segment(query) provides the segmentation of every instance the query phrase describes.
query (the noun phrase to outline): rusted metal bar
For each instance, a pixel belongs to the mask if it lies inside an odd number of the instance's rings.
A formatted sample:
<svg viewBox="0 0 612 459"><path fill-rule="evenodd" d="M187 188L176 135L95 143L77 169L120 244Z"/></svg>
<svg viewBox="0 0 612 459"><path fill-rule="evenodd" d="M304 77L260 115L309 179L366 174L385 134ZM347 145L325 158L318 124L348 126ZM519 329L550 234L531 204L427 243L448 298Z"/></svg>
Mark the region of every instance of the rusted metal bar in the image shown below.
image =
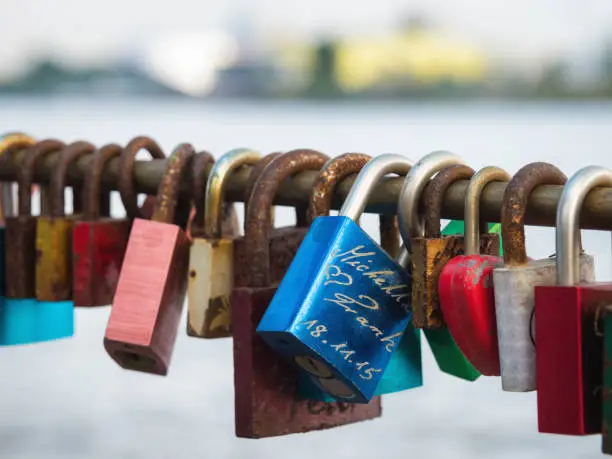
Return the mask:
<svg viewBox="0 0 612 459"><path fill-rule="evenodd" d="M581 227L585 229L612 230L612 188L599 188L590 193L585 201L580 221ZM530 196L525 221L527 225L542 226L554 226L556 209L562 190L562 186L539 186ZM317 171L304 171L286 180L280 187L275 199L276 205L306 206L317 177ZM365 212L372 213L389 214L395 212L403 178L386 178L372 195ZM165 168L165 160L151 160L149 161L137 161L134 168L134 177L136 189L139 193L155 194ZM481 214L483 221L500 222L501 203L506 184L494 182L487 186L482 195ZM450 186L445 194L442 209L442 217L449 219L463 219L464 198L468 184L468 180L457 182ZM244 166L237 170L228 182L225 194L226 199L236 202L244 202L244 192L248 184L250 167ZM20 154L12 155L3 155L0 159L0 181L16 181ZM37 164L34 179L36 183L48 184L52 170L58 162L58 155L52 152ZM67 185L81 185L91 158L85 157L71 164L67 172ZM119 160L115 158L110 161L105 169L102 179L102 185L107 189L116 189L119 167ZM336 188L331 208L339 210L354 180L354 175L342 181ZM185 182L181 191L183 198L189 195L189 183Z"/></svg>

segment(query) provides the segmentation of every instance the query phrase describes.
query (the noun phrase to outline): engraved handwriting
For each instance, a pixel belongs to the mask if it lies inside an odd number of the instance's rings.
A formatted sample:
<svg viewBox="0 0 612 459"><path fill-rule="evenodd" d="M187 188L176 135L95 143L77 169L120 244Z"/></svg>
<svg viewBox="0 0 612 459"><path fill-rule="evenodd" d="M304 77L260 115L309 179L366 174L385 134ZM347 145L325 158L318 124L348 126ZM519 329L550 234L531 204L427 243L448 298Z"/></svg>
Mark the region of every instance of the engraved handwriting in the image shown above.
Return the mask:
<svg viewBox="0 0 612 459"><path fill-rule="evenodd" d="M324 287L325 286L331 283L348 286L352 284L353 282L352 278L349 274L342 272L341 268L336 265L329 265L326 270L325 274L327 279L324 283Z"/></svg>
<svg viewBox="0 0 612 459"><path fill-rule="evenodd" d="M358 301L345 294L336 292L334 295L335 299L324 298L326 300L335 303L347 309L346 304L355 304L364 308L372 310L378 310L379 308L378 302L372 298L366 295L358 295L359 300L363 301ZM351 312L356 313L356 311L351 310L347 312ZM370 304L366 304L366 302Z"/></svg>
<svg viewBox="0 0 612 459"><path fill-rule="evenodd" d="M374 262L373 257L376 256L376 252L370 251L364 251L365 245L359 245L349 250L341 251L337 248L331 255L335 262L353 267L357 271L363 273L363 276L369 279L385 293L390 296L393 300L403 306L406 312L410 312L410 306L406 304L411 296L411 287L406 284L389 285L389 278L394 276L395 272L388 269L384 270L372 271L370 264ZM327 279L324 284L335 283L341 285L352 285L353 281L352 277L343 271L338 264L332 264L327 267L325 274Z"/></svg>
<svg viewBox="0 0 612 459"><path fill-rule="evenodd" d="M384 370L372 367L371 366L369 361L355 361L354 358L356 351L350 348L348 342L344 342L333 344L327 342L323 337L321 333L316 333L317 328L321 327L327 332L327 326L323 324L318 320L302 321L300 325L304 325L306 329L311 331L311 336L320 339L321 343L325 344L342 356L344 360L351 364L354 363L360 378L366 380L371 380L375 374L380 373ZM388 339L395 337L395 334ZM400 333L396 335L402 335Z"/></svg>

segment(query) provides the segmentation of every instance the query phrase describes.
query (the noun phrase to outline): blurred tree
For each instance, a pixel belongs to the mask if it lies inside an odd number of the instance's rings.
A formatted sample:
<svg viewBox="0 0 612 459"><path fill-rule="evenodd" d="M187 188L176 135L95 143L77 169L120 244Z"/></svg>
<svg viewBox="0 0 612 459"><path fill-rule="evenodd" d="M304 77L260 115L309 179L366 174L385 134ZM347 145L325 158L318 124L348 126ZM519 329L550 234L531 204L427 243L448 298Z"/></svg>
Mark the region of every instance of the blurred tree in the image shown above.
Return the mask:
<svg viewBox="0 0 612 459"><path fill-rule="evenodd" d="M329 41L325 41L318 44L316 48L316 52L315 63L310 84L306 91L306 95L312 97L322 97L320 98L339 96L343 94L339 86L336 75L336 46L334 42Z"/></svg>
<svg viewBox="0 0 612 459"><path fill-rule="evenodd" d="M602 80L604 91L608 94L612 93L612 39L604 46L602 54L601 71Z"/></svg>
<svg viewBox="0 0 612 459"><path fill-rule="evenodd" d="M536 93L543 96L559 96L567 94L568 90L567 79L567 64L560 60L555 60L544 67L539 81L536 87Z"/></svg>

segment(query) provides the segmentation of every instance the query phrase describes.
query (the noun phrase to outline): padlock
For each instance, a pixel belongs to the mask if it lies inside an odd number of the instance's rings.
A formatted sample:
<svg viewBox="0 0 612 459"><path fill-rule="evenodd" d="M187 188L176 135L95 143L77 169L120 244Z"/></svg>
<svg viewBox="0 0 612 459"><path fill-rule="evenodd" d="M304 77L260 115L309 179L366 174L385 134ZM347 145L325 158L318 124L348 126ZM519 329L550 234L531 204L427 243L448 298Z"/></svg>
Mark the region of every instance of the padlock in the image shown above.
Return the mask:
<svg viewBox="0 0 612 459"><path fill-rule="evenodd" d="M195 153L192 145L180 144L173 152L167 162L165 171L159 186L155 208L151 220L136 218L133 223L104 339L104 346L108 354L122 368L161 375L167 375L175 342L186 292L190 242L183 230L173 223L181 181L186 179Z"/></svg>
<svg viewBox="0 0 612 459"><path fill-rule="evenodd" d="M351 404L337 403L328 404L312 400L299 400L298 395L298 372L276 355L256 333L256 327L275 293L280 277L274 265L285 261L282 257L273 258L276 250L284 243L287 253L297 250L295 242L306 232L306 228L283 229L270 231L270 218L268 213L279 185L285 178L303 170L319 170L327 158L323 154L311 151L300 150L287 153L274 159L265 170L253 189L247 211L245 236L249 262L244 266L238 264L235 268L249 271L246 281L247 286L235 288L232 294L232 324L233 328L236 436L250 438L268 437L328 428L374 417L379 414L379 407L375 405L356 406ZM279 237L283 234L288 235L291 230L295 237L282 241Z"/></svg>
<svg viewBox="0 0 612 459"><path fill-rule="evenodd" d="M387 367L375 391L375 395L381 395L414 388L422 386L422 375L420 337L419 331L408 326L396 350L393 354ZM316 181L309 200L308 218L310 225L316 217L326 216L330 214L333 195L337 185L351 175L357 175L371 158L368 154L348 153L329 160L321 170ZM399 252L399 233L396 216L380 214L379 219L381 248L391 257L396 257ZM305 372L301 372L300 379L300 394L306 398L330 402L335 400L314 382L310 374ZM374 397L369 403L379 403L379 397Z"/></svg>
<svg viewBox="0 0 612 459"><path fill-rule="evenodd" d="M35 311L36 300L29 301L14 298L15 288L21 284L22 280L19 274L27 275L26 269L23 262L24 249L32 255L29 266L29 273L34 274L34 241L35 219L31 226L29 247L23 247L22 233L15 233L15 221L19 219L8 212L3 212L5 220L4 225L0 227L0 290L0 345L11 345L28 343L35 341L34 331ZM31 148L36 144L33 138L23 134L8 134L0 140L0 155L13 154L18 150L25 150L23 158L20 162L17 180L19 184L30 179L27 190L27 203L22 205L20 196L19 211L26 209L29 215L30 200L31 178L26 172L28 160L35 155L36 148ZM12 191L9 187L2 187L2 207L7 205L14 209ZM12 267L7 272L6 266ZM31 294L33 298L34 293L32 288Z"/></svg>
<svg viewBox="0 0 612 459"><path fill-rule="evenodd" d="M479 208L481 195L486 186L494 181L509 181L510 177L505 171L496 167L486 167L473 176L467 189L464 202L465 223L464 254L450 259L441 272L439 280L439 293L440 303L446 324L456 343L466 357L480 373L489 376L500 376L500 369L494 294L492 279L492 269L503 262L499 256L480 254L480 225Z"/></svg>
<svg viewBox="0 0 612 459"><path fill-rule="evenodd" d="M204 211L204 215L196 215L195 220L204 224L202 237L194 238L190 249L187 332L189 336L208 338L218 338L231 336L230 307L230 298L233 287L233 243L235 238L239 237L239 233L222 235L223 197L225 183L232 172L241 166L255 164L262 156L254 150L240 148L231 151L222 156L212 167L207 181Z"/></svg>
<svg viewBox="0 0 612 459"><path fill-rule="evenodd" d="M99 306L110 305L114 295L131 226L129 219L100 218L101 176L105 166L112 158L119 156L122 152L122 148L114 143L100 148L95 154L86 176L83 198L84 206L82 219L74 223L72 236L73 290L73 298L74 306Z"/></svg>
<svg viewBox="0 0 612 459"><path fill-rule="evenodd" d="M447 167L463 164L461 158L453 153L442 151L436 151L425 156L413 167L407 175L402 188L398 205L398 216L400 232L405 243L411 250L411 242L414 237L424 237L425 230L422 216L419 211L420 199L432 176ZM439 368L443 372L468 381L476 380L481 375L466 358L458 347L447 327L442 327L435 329L424 329L424 333ZM441 235L450 236L448 229ZM441 203L436 206L441 207Z"/></svg>
<svg viewBox="0 0 612 459"><path fill-rule="evenodd" d="M72 162L83 156L95 152L95 146L83 141L73 143L61 150L59 162L53 172L51 177L49 199L49 215L42 215L37 218L36 227L36 273L35 286L37 305L37 333L39 341L45 341L69 337L74 334L74 308L72 300L72 227L78 215L65 216L64 192L67 169ZM73 188L73 207L77 213L82 206L82 194Z"/></svg>
<svg viewBox="0 0 612 459"><path fill-rule="evenodd" d="M37 219L36 238L36 249L37 253L36 268L36 296L39 301L50 302L72 300L72 259L71 255L72 245L72 228L77 215L65 217L64 190L68 166L82 156L95 152L95 147L89 143L80 141L73 143L61 150L60 161L53 172L50 185L50 210L49 215L42 215ZM76 204L82 197L75 190L73 208L78 209L81 204Z"/></svg>
<svg viewBox="0 0 612 459"><path fill-rule="evenodd" d="M603 380L601 392L602 402L602 452L608 455L612 455L612 307L608 305L598 312L603 318L603 332L599 332L603 337Z"/></svg>
<svg viewBox="0 0 612 459"><path fill-rule="evenodd" d="M406 174L413 161L400 155L386 154L377 157L364 166L357 178L338 216L319 217L314 221L258 328L259 335L279 354L290 359L301 369L317 376L317 385L338 400L366 404L373 396L394 351L402 337L410 319L410 277L393 259L354 222L364 210L367 198L382 177L389 173Z"/></svg>
<svg viewBox="0 0 612 459"><path fill-rule="evenodd" d="M556 218L556 285L535 286L535 335L538 417L538 432L571 435L587 435L602 432L602 405L601 388L603 380L603 364L602 341L599 331L598 318L603 310L612 303L612 283L582 284L579 278L579 265L587 263L592 270L593 260L590 255L581 254L579 238L579 219L584 199L596 187L612 187L612 171L598 166L589 166L580 170L567 181L558 204Z"/></svg>
<svg viewBox="0 0 612 459"><path fill-rule="evenodd" d="M548 163L536 162L522 167L510 181L504 193L501 211L502 237L504 245L503 267L494 267L493 278L502 388L506 392L526 392L536 390L536 357L533 333L534 288L537 285L555 285L555 259L551 257L539 260L528 260L525 245L524 220L529 196L536 187L542 185L564 185L567 177L556 167ZM581 257L581 281L593 281L593 260L589 257Z"/></svg>

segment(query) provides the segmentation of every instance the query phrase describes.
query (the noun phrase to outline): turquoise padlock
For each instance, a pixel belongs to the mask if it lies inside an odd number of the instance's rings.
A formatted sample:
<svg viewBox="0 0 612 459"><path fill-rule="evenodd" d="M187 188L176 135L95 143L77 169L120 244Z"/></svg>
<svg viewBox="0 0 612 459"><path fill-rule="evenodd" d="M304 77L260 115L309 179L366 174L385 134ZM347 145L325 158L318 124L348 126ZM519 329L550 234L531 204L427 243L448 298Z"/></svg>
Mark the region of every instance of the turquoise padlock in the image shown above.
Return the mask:
<svg viewBox="0 0 612 459"><path fill-rule="evenodd" d="M12 201L11 210L4 211L5 225L0 230L0 260L2 295L0 310L0 345L13 345L31 343L36 341L35 324L37 306L32 286L28 295L23 295L23 287L28 283L28 272L33 277L35 257L33 233L31 229L28 234L27 227L31 228L35 227L34 217L29 217L24 220L30 220L22 225L23 218L12 215ZM6 151L27 148L26 158L18 172L18 177L20 200L20 211L24 209L30 214L30 193L32 181L33 165L28 170L25 163L30 162L33 154L36 150L35 139L24 134L17 133L4 136L0 141L0 155ZM10 197L3 194L2 203L12 200L12 193ZM23 263L30 253L30 263ZM31 238L29 246L26 242L29 234ZM6 265L11 268L6 271Z"/></svg>

